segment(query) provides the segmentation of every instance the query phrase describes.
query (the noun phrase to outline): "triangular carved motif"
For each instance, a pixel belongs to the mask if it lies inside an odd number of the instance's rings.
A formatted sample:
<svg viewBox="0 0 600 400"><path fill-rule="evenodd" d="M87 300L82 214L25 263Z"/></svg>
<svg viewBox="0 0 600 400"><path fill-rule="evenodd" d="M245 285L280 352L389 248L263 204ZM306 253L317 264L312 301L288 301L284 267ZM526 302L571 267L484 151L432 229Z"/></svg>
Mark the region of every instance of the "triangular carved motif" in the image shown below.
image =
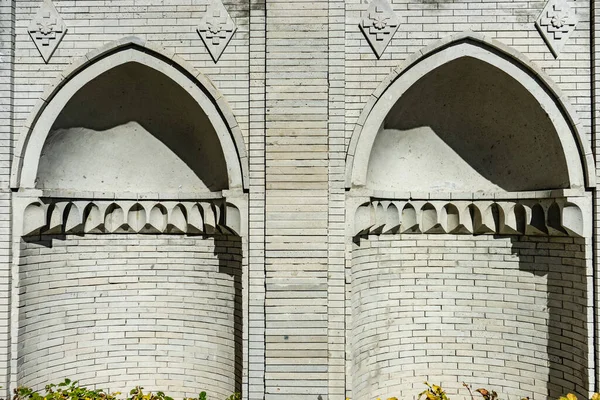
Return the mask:
<svg viewBox="0 0 600 400"><path fill-rule="evenodd" d="M48 63L54 52L62 39L66 33L67 29L66 25L53 4L51 0L44 0L40 8L32 20L28 28L29 34L45 62Z"/></svg>
<svg viewBox="0 0 600 400"><path fill-rule="evenodd" d="M217 62L234 34L237 28L227 11L220 0L213 0L209 6L197 29L198 32L215 63Z"/></svg>
<svg viewBox="0 0 600 400"><path fill-rule="evenodd" d="M379 59L386 48L400 25L400 20L391 7L387 0L373 0L363 15L359 25L368 42L376 54Z"/></svg>

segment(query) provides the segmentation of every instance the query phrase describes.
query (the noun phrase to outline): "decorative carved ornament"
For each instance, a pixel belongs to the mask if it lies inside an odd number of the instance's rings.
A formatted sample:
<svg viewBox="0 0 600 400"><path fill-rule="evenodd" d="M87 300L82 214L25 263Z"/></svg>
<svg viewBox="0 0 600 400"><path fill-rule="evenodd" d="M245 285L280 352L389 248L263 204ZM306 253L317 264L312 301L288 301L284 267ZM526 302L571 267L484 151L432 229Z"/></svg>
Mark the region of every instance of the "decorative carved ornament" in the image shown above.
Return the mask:
<svg viewBox="0 0 600 400"><path fill-rule="evenodd" d="M40 8L32 20L28 28L29 34L45 62L48 63L51 57L66 33L67 29L66 25L53 4L51 0L44 0Z"/></svg>
<svg viewBox="0 0 600 400"><path fill-rule="evenodd" d="M31 202L25 208L23 219L23 236L51 234L74 234L91 233L100 234L123 233L163 233L196 235L239 234L240 224L238 209L223 199L195 201L109 200L82 200L43 198Z"/></svg>
<svg viewBox="0 0 600 400"><path fill-rule="evenodd" d="M532 199L497 201L480 200L476 201L414 200L372 200L359 206L355 212L354 225L354 232L356 236L404 233L436 233L469 234L537 235L550 236L584 236L583 214L579 206L563 198L557 199Z"/></svg>
<svg viewBox="0 0 600 400"><path fill-rule="evenodd" d="M218 61L225 48L233 36L237 28L227 11L220 0L213 0L209 6L197 29L199 34L215 63Z"/></svg>
<svg viewBox="0 0 600 400"><path fill-rule="evenodd" d="M577 22L576 15L566 0L549 0L542 11L535 23L537 29L538 29L554 56L558 57L570 35L575 30Z"/></svg>
<svg viewBox="0 0 600 400"><path fill-rule="evenodd" d="M363 15L359 26L376 55L379 59L386 48L400 25L400 21L398 17L394 12L387 0L373 0Z"/></svg>

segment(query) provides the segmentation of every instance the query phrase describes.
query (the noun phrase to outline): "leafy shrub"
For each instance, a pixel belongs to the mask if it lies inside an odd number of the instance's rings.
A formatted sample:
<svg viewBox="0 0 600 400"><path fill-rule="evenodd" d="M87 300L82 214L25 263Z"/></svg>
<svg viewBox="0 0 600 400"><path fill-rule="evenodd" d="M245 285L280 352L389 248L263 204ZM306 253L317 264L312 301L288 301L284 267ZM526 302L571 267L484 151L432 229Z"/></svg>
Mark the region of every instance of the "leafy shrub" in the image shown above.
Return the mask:
<svg viewBox="0 0 600 400"><path fill-rule="evenodd" d="M66 380L58 384L49 384L45 386L45 394L41 394L28 387L19 387L14 390L13 400L117 400L117 396L121 392L107 393L100 389L96 390L92 390L78 386L77 381L72 381L69 379L64 379Z"/></svg>
<svg viewBox="0 0 600 400"><path fill-rule="evenodd" d="M45 386L45 393L41 394L28 387L21 386L16 388L14 392L13 400L123 400L117 397L122 393L118 392L108 393L101 389L92 390L79 386L77 381L72 381L66 378L65 381L58 384L50 384ZM142 386L137 386L129 392L129 396L125 400L175 400L161 391L154 393L150 392L144 393ZM204 391L199 394L197 398L185 398L182 400L207 400L207 395ZM236 392L225 400L241 400L241 393Z"/></svg>
<svg viewBox="0 0 600 400"><path fill-rule="evenodd" d="M418 395L417 400L450 400L449 398L441 386L425 382L423 383L429 387ZM498 400L499 398L497 392L488 390L484 388L480 388L472 390L471 386L463 382L463 386L468 390L471 400L475 400L474 392L479 394L485 400ZM558 400L578 400L574 394L569 393L565 396L559 398ZM595 393L590 400L600 400L600 393ZM399 400L395 396L387 399L388 400ZM520 400L529 400L529 397L525 397ZM346 398L346 400L350 400L350 398ZM377 400L381 400L379 397Z"/></svg>
<svg viewBox="0 0 600 400"><path fill-rule="evenodd" d="M440 386L436 385L432 385L427 382L423 383L429 387L418 395L418 399L420 399L424 396L426 400L449 400L444 390Z"/></svg>
<svg viewBox="0 0 600 400"><path fill-rule="evenodd" d="M143 391L143 387L137 386L129 392L130 397L126 400L173 400L173 398L165 395L163 391L158 391L155 395L151 392L144 394Z"/></svg>
<svg viewBox="0 0 600 400"><path fill-rule="evenodd" d="M44 394L41 394L28 387L21 386L14 389L14 395L12 400L124 400L117 397L122 393L118 392L108 393L101 389L92 390L79 386L77 381L73 381L66 379L58 384L49 384L45 386ZM175 400L171 397L166 395L161 391L154 393L151 392L143 393L143 387L137 386L129 392L129 396L125 400ZM441 386L424 382L428 388L419 394L417 400L450 400ZM474 392L479 394L485 400L500 400L498 395L494 390L490 391L484 388L478 388L473 391L470 385L463 382L463 386L468 390L471 400L475 400ZM185 398L182 400L207 400L207 393L203 391L199 394L197 398ZM242 400L241 393L235 392L224 400ZM576 395L570 393L561 397L557 400L578 400ZM594 393L590 400L600 400L600 393ZM386 400L398 400L398 397L391 397ZM520 400L530 400L526 396Z"/></svg>

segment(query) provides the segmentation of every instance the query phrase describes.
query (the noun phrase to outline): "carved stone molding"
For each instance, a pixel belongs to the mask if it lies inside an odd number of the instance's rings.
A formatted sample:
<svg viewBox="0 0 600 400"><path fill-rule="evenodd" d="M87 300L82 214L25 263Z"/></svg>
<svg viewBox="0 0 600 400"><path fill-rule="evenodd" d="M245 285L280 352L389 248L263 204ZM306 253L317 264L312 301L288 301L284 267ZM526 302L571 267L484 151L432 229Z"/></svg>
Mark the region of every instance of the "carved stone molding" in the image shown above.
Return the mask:
<svg viewBox="0 0 600 400"><path fill-rule="evenodd" d="M387 0L373 0L363 15L359 26L376 55L379 59L386 48L400 25L400 21Z"/></svg>
<svg viewBox="0 0 600 400"><path fill-rule="evenodd" d="M354 215L354 235L359 236L372 234L421 233L483 234L524 235L566 236L585 236L583 213L579 205L564 198L555 199L532 199L497 201L480 200L476 201L420 200L382 200L376 199L359 205Z"/></svg>
<svg viewBox="0 0 600 400"><path fill-rule="evenodd" d="M576 15L566 0L549 0L542 11L535 23L537 28L555 57L558 57L570 35L575 30L577 22Z"/></svg>
<svg viewBox="0 0 600 400"><path fill-rule="evenodd" d="M218 62L221 55L234 34L237 28L227 11L220 0L213 0L209 6L197 29L198 32L215 63Z"/></svg>
<svg viewBox="0 0 600 400"><path fill-rule="evenodd" d="M53 4L51 0L44 0L40 8L32 20L28 28L29 34L38 50L47 64L66 33L67 29L66 25Z"/></svg>
<svg viewBox="0 0 600 400"><path fill-rule="evenodd" d="M195 201L109 200L94 200L84 199L80 200L66 199L40 198L29 203L24 210L22 236L53 234L74 234L91 233L100 234L123 233L143 233L200 234L240 234L240 213L237 208L223 199Z"/></svg>

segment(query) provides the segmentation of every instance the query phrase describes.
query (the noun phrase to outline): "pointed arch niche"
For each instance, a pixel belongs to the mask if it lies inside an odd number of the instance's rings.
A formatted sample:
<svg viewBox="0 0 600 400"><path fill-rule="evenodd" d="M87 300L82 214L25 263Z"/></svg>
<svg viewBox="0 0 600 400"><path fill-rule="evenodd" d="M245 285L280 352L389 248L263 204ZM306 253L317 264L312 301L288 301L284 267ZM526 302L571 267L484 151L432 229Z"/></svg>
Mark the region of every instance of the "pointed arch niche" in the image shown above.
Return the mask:
<svg viewBox="0 0 600 400"><path fill-rule="evenodd" d="M423 380L439 383L451 393L456 393L465 381L476 387L492 388L503 395L545 399L569 392L587 395L594 366L593 344L587 340L593 304L588 295L591 282L591 196L586 189L596 186L590 147L579 131L575 114L565 98L546 75L516 51L471 31L442 40L422 50L393 71L369 99L355 129L348 148L346 177L349 242L347 254L349 269L349 380L352 398L414 397L423 389Z"/></svg>
<svg viewBox="0 0 600 400"><path fill-rule="evenodd" d="M24 129L16 154L13 171L15 237L13 248L15 256L13 332L16 342L12 383L42 388L48 382L74 376L84 384L119 391L142 383L148 389L194 397L203 390L216 399L242 390L243 361L242 281L245 268L244 250L247 169L243 138L228 103L208 79L173 54L136 38L126 38L93 52L67 70L43 96Z"/></svg>

